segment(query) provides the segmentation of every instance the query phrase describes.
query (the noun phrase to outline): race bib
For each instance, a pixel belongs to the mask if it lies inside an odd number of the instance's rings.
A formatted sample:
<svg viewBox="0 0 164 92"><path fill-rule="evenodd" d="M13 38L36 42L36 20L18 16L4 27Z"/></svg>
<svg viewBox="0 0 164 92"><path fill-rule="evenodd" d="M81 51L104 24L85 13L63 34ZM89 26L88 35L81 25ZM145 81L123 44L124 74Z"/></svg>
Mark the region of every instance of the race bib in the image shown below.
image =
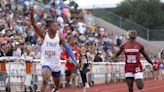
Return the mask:
<svg viewBox="0 0 164 92"><path fill-rule="evenodd" d="M45 56L49 57L50 58L53 56L55 56L55 51L45 51Z"/></svg>
<svg viewBox="0 0 164 92"><path fill-rule="evenodd" d="M136 63L136 56L134 55L128 55L127 58L127 62L130 63Z"/></svg>

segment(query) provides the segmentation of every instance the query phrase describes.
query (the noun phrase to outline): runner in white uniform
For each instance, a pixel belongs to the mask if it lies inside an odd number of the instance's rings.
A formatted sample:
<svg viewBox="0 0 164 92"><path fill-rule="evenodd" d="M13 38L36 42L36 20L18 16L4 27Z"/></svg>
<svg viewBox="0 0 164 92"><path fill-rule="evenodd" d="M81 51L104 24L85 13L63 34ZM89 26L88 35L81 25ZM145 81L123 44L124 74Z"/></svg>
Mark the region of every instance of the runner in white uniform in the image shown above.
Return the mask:
<svg viewBox="0 0 164 92"><path fill-rule="evenodd" d="M41 30L36 24L33 15L34 17L34 10L32 6L29 11L31 20L31 24L32 24L34 28L36 33L43 39L44 39L44 41L42 45L42 76L43 80L41 90L41 92L48 92L47 89L48 83L48 79L52 76L56 89L52 92L59 92L60 84L61 67L60 57L61 51L60 43L65 49L66 49L69 54L71 58L73 63L76 65L76 63L74 55L72 51L68 45L65 41L64 38L60 37L57 31L57 25L54 21L50 20L47 23L48 30L47 34L45 30Z"/></svg>
<svg viewBox="0 0 164 92"><path fill-rule="evenodd" d="M61 65L60 60L61 50L60 43L60 39L57 33L55 37L56 38L51 39L48 34L49 33L46 33L43 44L42 45L42 51L41 55L42 61L42 67L50 66L48 67L52 70L51 71L57 72L61 71Z"/></svg>

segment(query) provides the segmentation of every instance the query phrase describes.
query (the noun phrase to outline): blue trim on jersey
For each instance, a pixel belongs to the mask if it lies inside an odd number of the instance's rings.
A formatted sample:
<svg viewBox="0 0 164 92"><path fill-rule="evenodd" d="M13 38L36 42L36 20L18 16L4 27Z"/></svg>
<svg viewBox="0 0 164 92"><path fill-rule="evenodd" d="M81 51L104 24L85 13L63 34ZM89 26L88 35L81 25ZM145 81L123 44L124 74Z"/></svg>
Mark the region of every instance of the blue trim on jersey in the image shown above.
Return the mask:
<svg viewBox="0 0 164 92"><path fill-rule="evenodd" d="M51 66L45 65L44 65L43 64L42 69L45 68L49 69L51 73L52 71L50 67Z"/></svg>
<svg viewBox="0 0 164 92"><path fill-rule="evenodd" d="M52 72L52 76L55 77L60 77L61 75L61 71L57 72Z"/></svg>
<svg viewBox="0 0 164 92"><path fill-rule="evenodd" d="M43 64L42 69L45 68L49 69L50 71L51 73L52 71L52 76L55 77L60 77L61 75L61 71L55 72L51 70L50 66L46 65L44 65Z"/></svg>
<svg viewBox="0 0 164 92"><path fill-rule="evenodd" d="M74 54L72 50L67 43L63 45L65 46L64 47L71 58L71 62L75 65L77 65Z"/></svg>

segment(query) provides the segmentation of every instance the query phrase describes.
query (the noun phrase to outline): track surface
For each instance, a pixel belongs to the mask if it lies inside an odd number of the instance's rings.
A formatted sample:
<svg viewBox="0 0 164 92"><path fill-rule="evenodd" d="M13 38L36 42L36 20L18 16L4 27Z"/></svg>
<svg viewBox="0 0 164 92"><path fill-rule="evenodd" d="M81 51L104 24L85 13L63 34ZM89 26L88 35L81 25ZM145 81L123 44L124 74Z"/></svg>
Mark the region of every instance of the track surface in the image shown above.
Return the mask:
<svg viewBox="0 0 164 92"><path fill-rule="evenodd" d="M105 85L106 84L102 85L95 85L94 87L88 88L86 92L128 92L126 83L113 83L115 84ZM164 80L149 80L145 81L145 86L143 90L141 91L144 92L164 92ZM60 92L74 92L69 88L70 89L65 88L67 89L61 89ZM134 92L140 92L136 87L136 85L134 85ZM83 92L83 91L82 87L80 90L80 88L75 90L77 91L75 92Z"/></svg>

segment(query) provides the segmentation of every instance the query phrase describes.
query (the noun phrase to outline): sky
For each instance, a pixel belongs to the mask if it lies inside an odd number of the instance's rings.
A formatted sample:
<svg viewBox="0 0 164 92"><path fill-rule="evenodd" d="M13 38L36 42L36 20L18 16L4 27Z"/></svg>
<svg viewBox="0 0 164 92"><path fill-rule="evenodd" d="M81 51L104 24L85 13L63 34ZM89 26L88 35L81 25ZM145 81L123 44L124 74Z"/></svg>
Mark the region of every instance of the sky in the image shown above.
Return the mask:
<svg viewBox="0 0 164 92"><path fill-rule="evenodd" d="M107 8L116 7L117 5L118 4L122 1L124 0L74 0L79 4L80 8ZM164 0L160 0L163 2L164 2Z"/></svg>
<svg viewBox="0 0 164 92"><path fill-rule="evenodd" d="M124 0L76 0L76 1L79 5L81 8L90 8L103 7L114 7L119 3Z"/></svg>

